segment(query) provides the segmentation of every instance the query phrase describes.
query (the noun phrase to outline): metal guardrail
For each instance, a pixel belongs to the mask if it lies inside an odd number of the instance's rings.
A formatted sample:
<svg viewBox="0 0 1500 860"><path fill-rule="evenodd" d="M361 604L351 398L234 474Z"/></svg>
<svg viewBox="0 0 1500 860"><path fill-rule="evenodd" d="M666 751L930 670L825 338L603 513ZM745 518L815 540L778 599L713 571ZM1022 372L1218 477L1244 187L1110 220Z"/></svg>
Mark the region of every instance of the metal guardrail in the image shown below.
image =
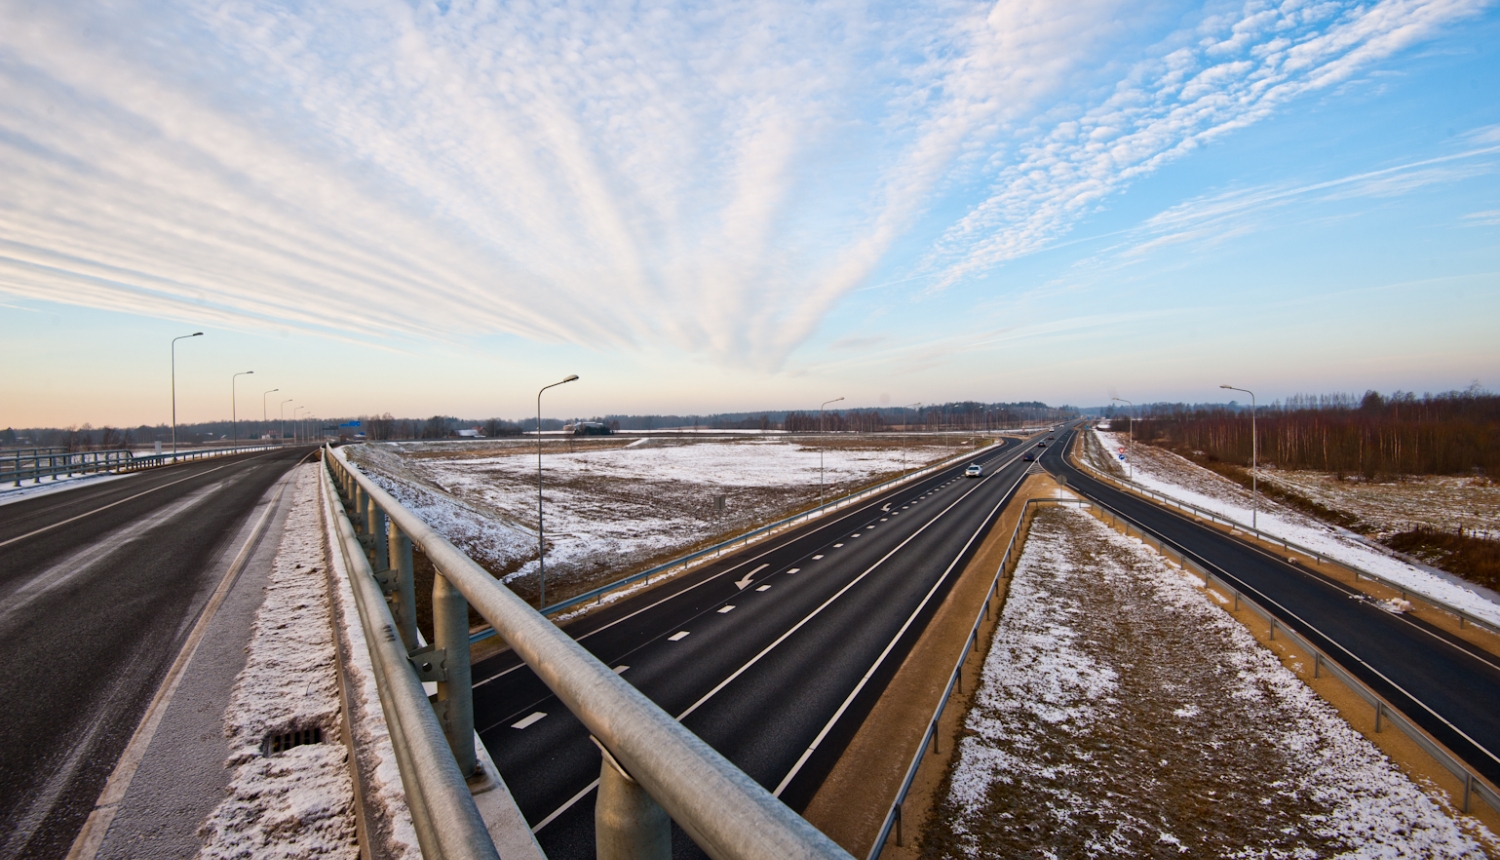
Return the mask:
<svg viewBox="0 0 1500 860"><path fill-rule="evenodd" d="M1088 507L1091 503L1061 499L1027 499L1017 520L1004 555L987 592L982 610L978 613L962 651L949 677L946 688L928 724L921 743L908 769L895 799L883 822L879 834L870 851L867 860L878 860L893 829L896 833L896 845L903 846L902 823L902 807L930 745L934 754L939 753L938 734L940 722L949 698L955 688L962 693L962 672L971 654L978 651L979 632L982 625L990 616L1001 578L1005 578L1015 553L1017 540L1033 506L1051 505Z"/></svg>
<svg viewBox="0 0 1500 860"><path fill-rule="evenodd" d="M136 456L130 450L118 449L97 451L69 452L62 448L26 449L3 453L0 457L0 484L11 483L13 487L20 487L26 480L38 485L44 477L83 475L104 472L128 473L181 461L188 461L232 454L276 449L281 446L261 445L207 449L173 454L156 454Z"/></svg>
<svg viewBox="0 0 1500 860"><path fill-rule="evenodd" d="M606 594L678 568L683 568L700 559L719 556L737 547L747 546L774 533L884 492L903 483L921 478L992 450L1005 443L998 441L978 449L960 454L846 495L822 505L773 522L688 554L627 576L545 607L540 611L545 615L551 615L600 599ZM497 635L493 628L473 633L470 642L479 642Z"/></svg>
<svg viewBox="0 0 1500 860"><path fill-rule="evenodd" d="M1215 584L1232 595L1236 611L1242 603L1266 620L1271 640L1280 631L1314 660L1314 676L1319 677L1324 669L1331 671L1343 684L1375 709L1375 731L1381 732L1386 721L1395 726L1420 748L1464 785L1462 812L1469 813L1472 796L1477 796L1500 813L1500 793L1453 754L1419 728L1403 714L1350 672L1335 658L1271 614L1268 610L1206 565L1095 499L1090 506L1094 515L1120 529L1128 536L1134 535L1203 580L1206 585ZM1415 698L1410 698L1499 764L1500 759ZM1283 607L1277 607L1331 642L1335 641L1304 619ZM1348 658L1363 665L1400 691L1401 687L1385 678L1380 672L1346 651Z"/></svg>
<svg viewBox="0 0 1500 860"><path fill-rule="evenodd" d="M1377 582L1400 592L1403 599L1414 597L1459 619L1461 629L1466 623L1500 635L1500 625L1439 599L1340 559L1335 559L1322 551L1300 545L1228 517L1173 498L1140 485L1136 482L1110 475L1080 457L1073 457L1074 464L1088 471L1098 478L1116 485L1122 489L1141 494L1161 503L1171 505L1181 510L1192 512L1195 516L1228 526L1231 532L1239 531L1263 541L1281 545L1284 550L1297 552L1312 558L1320 565L1325 559L1352 572L1356 583L1361 577Z"/></svg>
<svg viewBox="0 0 1500 860"><path fill-rule="evenodd" d="M0 459L0 484L10 482L18 488L27 479L39 484L43 477L68 476L121 469L129 464L133 456L131 451L120 449L80 452L70 452L62 448L34 448L6 452Z"/></svg>
<svg viewBox="0 0 1500 860"><path fill-rule="evenodd" d="M371 620L365 622L382 701L397 748L403 785L407 788L424 857L494 857L494 850L462 779L476 769L467 613L471 604L591 733L601 749L601 773L595 812L597 852L600 859L670 857L670 817L714 860L851 860L848 854L579 645L330 448L322 449L330 483L330 503L337 497L340 541L357 594L365 593ZM433 597L434 642L417 648L411 546L419 546L436 568ZM423 680L438 682L432 708L418 700ZM438 741L434 723L441 728L447 750Z"/></svg>

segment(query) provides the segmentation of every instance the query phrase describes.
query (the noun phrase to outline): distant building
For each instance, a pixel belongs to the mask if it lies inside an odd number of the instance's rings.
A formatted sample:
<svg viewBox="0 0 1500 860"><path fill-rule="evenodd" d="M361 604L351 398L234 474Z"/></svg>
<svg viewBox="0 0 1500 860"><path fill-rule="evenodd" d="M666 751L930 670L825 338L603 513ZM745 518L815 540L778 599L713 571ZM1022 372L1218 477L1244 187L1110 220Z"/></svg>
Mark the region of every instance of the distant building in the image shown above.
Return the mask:
<svg viewBox="0 0 1500 860"><path fill-rule="evenodd" d="M587 421L580 421L563 429L570 430L575 435L583 436L594 435L612 435L613 431L609 426L601 422Z"/></svg>
<svg viewBox="0 0 1500 860"><path fill-rule="evenodd" d="M455 431L457 436L461 438L483 438L483 434L478 426L473 428L461 429Z"/></svg>

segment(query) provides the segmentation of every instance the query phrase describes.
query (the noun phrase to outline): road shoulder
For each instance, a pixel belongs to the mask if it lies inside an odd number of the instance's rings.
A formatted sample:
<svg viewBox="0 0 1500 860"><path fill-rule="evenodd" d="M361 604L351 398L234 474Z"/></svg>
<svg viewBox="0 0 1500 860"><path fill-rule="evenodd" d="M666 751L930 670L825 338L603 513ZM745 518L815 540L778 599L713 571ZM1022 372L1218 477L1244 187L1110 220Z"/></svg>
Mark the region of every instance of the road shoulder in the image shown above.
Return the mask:
<svg viewBox="0 0 1500 860"><path fill-rule="evenodd" d="M922 740L929 722L943 695L952 669L959 658L1028 499L1073 497L1046 475L1031 475L1025 479L861 726L805 810L804 817L856 857L867 856ZM963 718L963 704L983 664L983 651L966 661L961 690L954 690L939 726L939 755L926 754L903 808L905 848L896 844L895 833L886 842L885 857L911 857L915 823L923 820L948 765L949 753ZM1000 613L996 610L980 627L980 641L985 649ZM1002 606L1008 581L1000 579L995 607Z"/></svg>

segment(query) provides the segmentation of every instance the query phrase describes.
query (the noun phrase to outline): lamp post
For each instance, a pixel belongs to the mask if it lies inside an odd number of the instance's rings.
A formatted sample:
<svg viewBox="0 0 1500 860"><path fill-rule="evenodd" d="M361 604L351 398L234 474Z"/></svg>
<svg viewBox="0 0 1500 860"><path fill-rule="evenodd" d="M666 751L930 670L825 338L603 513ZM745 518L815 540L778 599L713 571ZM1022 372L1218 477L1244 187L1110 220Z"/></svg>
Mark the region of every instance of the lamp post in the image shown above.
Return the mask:
<svg viewBox="0 0 1500 860"><path fill-rule="evenodd" d="M824 440L820 440L819 450L820 454L820 507L824 502L824 492L825 488L824 473ZM819 426L820 434L824 433L823 415L824 417L824 407L830 404L844 400L842 396L829 401L826 401L820 405L820 409Z"/></svg>
<svg viewBox="0 0 1500 860"><path fill-rule="evenodd" d="M177 424L175 392L175 343L179 340L202 336L204 332L196 332L189 335L176 337L171 340L171 385L172 407L172 444L173 462L176 462L177 450L176 434Z"/></svg>
<svg viewBox="0 0 1500 860"><path fill-rule="evenodd" d="M294 407L294 445L301 445L302 438L300 419L298 412L306 409L308 407L300 406Z"/></svg>
<svg viewBox="0 0 1500 860"><path fill-rule="evenodd" d="M1112 397L1112 400L1127 403L1131 408L1132 415L1130 417L1128 431L1128 442L1129 458L1127 462L1129 470L1129 478L1133 481L1133 458L1134 454L1133 449L1133 403L1122 398Z"/></svg>
<svg viewBox="0 0 1500 860"><path fill-rule="evenodd" d="M266 398L269 393L279 392L279 388L275 388L267 391L263 393L263 434L268 432L268 424Z"/></svg>
<svg viewBox="0 0 1500 860"><path fill-rule="evenodd" d="M1256 428L1256 398L1253 391L1228 385L1220 385L1221 389L1235 390L1249 394L1252 398L1252 527L1258 529L1257 462L1258 454Z"/></svg>
<svg viewBox="0 0 1500 860"><path fill-rule="evenodd" d="M902 450L903 476L907 473L908 469L907 462L907 442L909 435L909 421L903 421L903 443ZM920 410L921 403L917 402L906 408Z"/></svg>
<svg viewBox="0 0 1500 860"><path fill-rule="evenodd" d="M539 592L539 610L545 608L545 550L543 526L542 440L541 395L547 389L578 380L580 376L573 374L558 382L544 386L537 393L537 430L538 476L538 512L539 572L540 587Z"/></svg>
<svg viewBox="0 0 1500 860"><path fill-rule="evenodd" d="M239 372L232 375L232 446L237 448L237 397L235 391L235 384L239 375L252 375L254 371Z"/></svg>
<svg viewBox="0 0 1500 860"><path fill-rule="evenodd" d="M285 443L284 428L285 419L284 412L285 403L294 402L294 399L288 399L281 402L280 406L279 429L279 441L283 447Z"/></svg>

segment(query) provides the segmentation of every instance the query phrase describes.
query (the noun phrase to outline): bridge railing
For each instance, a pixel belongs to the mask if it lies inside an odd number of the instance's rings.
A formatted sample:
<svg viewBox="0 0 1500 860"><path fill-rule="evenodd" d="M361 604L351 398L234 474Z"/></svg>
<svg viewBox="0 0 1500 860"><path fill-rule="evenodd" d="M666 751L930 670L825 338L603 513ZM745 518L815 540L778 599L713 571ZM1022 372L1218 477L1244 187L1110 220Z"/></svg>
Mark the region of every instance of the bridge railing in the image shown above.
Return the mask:
<svg viewBox="0 0 1500 860"><path fill-rule="evenodd" d="M277 449L279 444L223 447L160 454L136 455L130 450L122 449L70 452L63 448L40 448L22 449L0 453L0 486L8 483L19 488L26 480L38 485L43 478L67 477L105 472L126 473L181 462L234 454Z"/></svg>
<svg viewBox="0 0 1500 860"><path fill-rule="evenodd" d="M478 768L473 727L472 690L467 616L471 604L591 733L602 752L595 815L599 858L669 858L671 817L710 856L719 860L852 860L847 853L643 695L330 448L322 451L344 555L375 665L376 678L424 857L488 858L497 856L464 781ZM412 546L419 546L436 569L433 591L433 643L422 647L416 634ZM421 682L436 681L438 690L430 707Z"/></svg>

